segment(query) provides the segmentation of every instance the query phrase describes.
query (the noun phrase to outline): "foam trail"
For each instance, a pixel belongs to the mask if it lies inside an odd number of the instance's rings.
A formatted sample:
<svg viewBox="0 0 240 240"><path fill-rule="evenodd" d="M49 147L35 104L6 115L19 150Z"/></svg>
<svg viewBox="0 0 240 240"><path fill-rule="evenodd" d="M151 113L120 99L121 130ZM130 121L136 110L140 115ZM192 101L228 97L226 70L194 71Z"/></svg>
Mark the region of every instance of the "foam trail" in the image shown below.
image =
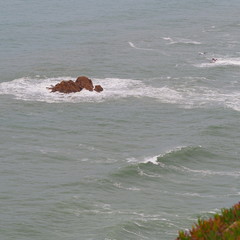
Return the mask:
<svg viewBox="0 0 240 240"><path fill-rule="evenodd" d="M194 66L203 68L210 67L216 67L233 66L240 66L240 58L216 58L218 59L214 62L213 63L210 59L208 63L203 63L194 65Z"/></svg>
<svg viewBox="0 0 240 240"><path fill-rule="evenodd" d="M199 45L203 43L196 41L189 39L176 38L174 41L172 38L168 37L164 37L161 39L163 39L165 40L170 42L167 44L186 44Z"/></svg>
<svg viewBox="0 0 240 240"><path fill-rule="evenodd" d="M139 50L153 51L154 51L154 49L146 48L140 48L135 46L132 42L128 42L131 47L136 49Z"/></svg>
<svg viewBox="0 0 240 240"><path fill-rule="evenodd" d="M128 42L131 47L136 48L135 46L132 42Z"/></svg>
<svg viewBox="0 0 240 240"><path fill-rule="evenodd" d="M223 172L219 172L210 170L206 170L198 169L199 170L189 168L187 167L182 166L181 168L185 171L187 172L203 175L203 176L212 175L226 176L239 177L240 175L240 171L236 171L230 172L229 171Z"/></svg>

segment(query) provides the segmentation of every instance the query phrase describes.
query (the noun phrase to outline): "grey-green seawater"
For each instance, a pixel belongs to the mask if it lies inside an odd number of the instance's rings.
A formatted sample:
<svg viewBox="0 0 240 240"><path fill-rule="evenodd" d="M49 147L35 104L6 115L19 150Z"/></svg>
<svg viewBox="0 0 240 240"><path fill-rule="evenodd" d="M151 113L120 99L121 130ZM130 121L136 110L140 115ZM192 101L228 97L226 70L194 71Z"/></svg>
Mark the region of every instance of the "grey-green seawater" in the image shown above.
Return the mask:
<svg viewBox="0 0 240 240"><path fill-rule="evenodd" d="M240 4L237 0L225 1L158 1L154 0L94 1L43 1L37 2L12 0L0 3L0 53L0 133L0 239L37 240L45 239L52 240L120 240L124 239L139 240L168 240L175 239L180 229L190 228L198 217L207 217L225 207L229 207L238 202L240 197L239 179L240 131L239 123L240 113L240 84L239 14ZM86 75L105 89L102 93L84 91L73 94L50 93L46 88L63 80L75 79L80 75ZM214 63L210 63L213 57L219 59Z"/></svg>

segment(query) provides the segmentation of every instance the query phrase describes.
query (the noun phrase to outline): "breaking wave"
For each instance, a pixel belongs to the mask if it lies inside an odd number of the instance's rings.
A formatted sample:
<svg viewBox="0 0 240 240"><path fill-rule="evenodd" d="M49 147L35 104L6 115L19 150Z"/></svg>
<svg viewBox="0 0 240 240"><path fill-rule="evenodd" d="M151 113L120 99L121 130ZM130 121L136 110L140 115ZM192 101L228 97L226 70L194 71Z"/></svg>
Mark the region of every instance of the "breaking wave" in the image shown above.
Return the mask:
<svg viewBox="0 0 240 240"><path fill-rule="evenodd" d="M132 158L126 160L132 164L126 168L122 169L118 174L125 178L129 176L133 177L142 176L152 178L161 178L167 174L171 173L178 174L184 174L202 176L226 176L230 177L239 178L240 176L240 171L222 171L207 169L199 169L198 163L201 162L207 161L210 159L217 159L217 156L213 153L212 153L207 149L200 146L179 146L163 153L155 156L146 157L142 159ZM197 166L197 169L192 168L189 166Z"/></svg>
<svg viewBox="0 0 240 240"><path fill-rule="evenodd" d="M179 146L175 148L174 148L163 153L155 156L150 157L146 157L142 160L139 162L146 164L150 163L156 165L160 165L163 167L167 164L176 162L175 163L181 164L184 162L191 161L198 161L204 158L209 158L213 157L214 154L213 154L206 149L201 146ZM133 159L128 159L129 162L135 162L138 160L133 161Z"/></svg>
<svg viewBox="0 0 240 240"><path fill-rule="evenodd" d="M216 158L215 154L214 154L210 152L206 149L200 146L181 146L183 147L178 147L176 148L159 155L153 157L145 158L143 162L143 163L147 164L149 163L160 166L162 168L169 171L175 171L181 173L188 173L193 175L210 176L223 176L240 177L240 171L218 171L207 169L193 169L187 166L189 162L193 163L194 162L200 162L204 160L205 159L211 159L215 157Z"/></svg>
<svg viewBox="0 0 240 240"><path fill-rule="evenodd" d="M160 166L159 172L162 168L165 172L168 170L180 172L178 171L182 171L186 172L190 171L182 165L189 162L193 163L194 162L198 162L204 159L208 159L214 157L214 155L206 149L201 146L180 146L175 148L174 148L163 153L158 155L154 156L145 157L141 159L137 158L130 158L126 159L128 163L131 163L128 167L121 170L121 174L128 175L133 177L139 174L139 168L144 169L151 169L151 171L156 171L154 165Z"/></svg>

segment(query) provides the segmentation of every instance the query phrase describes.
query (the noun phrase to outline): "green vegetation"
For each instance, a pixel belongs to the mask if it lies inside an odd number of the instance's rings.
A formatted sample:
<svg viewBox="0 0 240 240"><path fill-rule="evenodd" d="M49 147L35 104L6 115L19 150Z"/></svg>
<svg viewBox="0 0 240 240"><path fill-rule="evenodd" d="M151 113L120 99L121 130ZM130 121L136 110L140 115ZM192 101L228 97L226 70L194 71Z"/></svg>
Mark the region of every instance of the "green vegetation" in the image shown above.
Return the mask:
<svg viewBox="0 0 240 240"><path fill-rule="evenodd" d="M194 225L191 230L187 231L188 232L181 231L180 230L179 235L176 240L240 240L240 201L239 203L233 206L232 208L228 209L223 209L221 210L221 214L216 214L211 218L207 220L203 220L199 219L197 224Z"/></svg>

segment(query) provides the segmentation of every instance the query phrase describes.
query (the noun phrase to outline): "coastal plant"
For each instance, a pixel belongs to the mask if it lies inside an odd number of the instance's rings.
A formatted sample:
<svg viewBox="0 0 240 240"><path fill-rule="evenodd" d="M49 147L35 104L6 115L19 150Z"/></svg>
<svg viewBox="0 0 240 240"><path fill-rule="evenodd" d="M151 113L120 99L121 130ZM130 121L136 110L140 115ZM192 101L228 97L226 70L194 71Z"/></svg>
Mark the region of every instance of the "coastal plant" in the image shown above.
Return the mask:
<svg viewBox="0 0 240 240"><path fill-rule="evenodd" d="M198 219L198 222L193 226L191 230L187 231L179 231L179 235L176 240L240 240L240 202L229 209L222 209L220 214L215 214L212 218L208 219Z"/></svg>

